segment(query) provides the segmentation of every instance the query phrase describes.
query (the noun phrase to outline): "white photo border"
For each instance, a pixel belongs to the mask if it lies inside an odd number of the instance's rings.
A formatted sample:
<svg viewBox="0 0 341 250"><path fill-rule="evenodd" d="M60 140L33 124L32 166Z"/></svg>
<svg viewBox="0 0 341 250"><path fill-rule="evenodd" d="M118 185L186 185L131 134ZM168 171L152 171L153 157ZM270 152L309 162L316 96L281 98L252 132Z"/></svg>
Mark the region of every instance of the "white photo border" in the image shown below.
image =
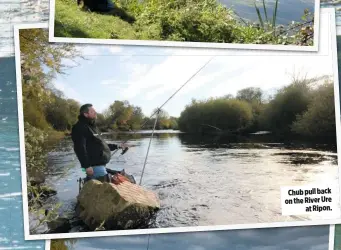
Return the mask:
<svg viewBox="0 0 341 250"><path fill-rule="evenodd" d="M136 40L114 39L85 38L77 38L55 37L54 34L55 12L55 0L50 0L49 33L49 42L60 43L69 43L92 44L126 45L145 46L177 47L200 48L240 49L267 50L292 51L312 51L317 52L319 48L320 22L320 10L322 9L320 5L320 0L315 0L314 13L314 44L311 46L281 45L257 44L237 44L227 43L193 42L164 41L148 40Z"/></svg>
<svg viewBox="0 0 341 250"><path fill-rule="evenodd" d="M335 225L330 225L329 234L329 241L328 250L334 250L335 236Z"/></svg>
<svg viewBox="0 0 341 250"><path fill-rule="evenodd" d="M109 231L85 232L66 233L56 234L43 234L31 235L29 228L29 216L28 211L27 188L26 167L23 113L22 91L21 80L20 48L19 39L19 30L21 29L48 28L48 24L44 23L36 24L23 24L14 26L15 52L16 74L19 128L20 150L21 171L23 204L24 230L25 240L67 239L74 238L101 237L110 236L131 235L155 234L189 232L213 231L247 229L304 226L341 224L341 219L311 220L304 221L284 222L259 223L251 224L217 225L215 226L201 226L179 227L168 228L148 229L117 230ZM341 140L339 137L341 129L340 112L339 84L338 77L338 65L336 37L335 12L335 8L325 8L321 11L329 18L331 38L333 37L332 47L333 59L333 66L335 113L336 123L338 167L339 181L339 188L341 189L340 167L341 159Z"/></svg>
<svg viewBox="0 0 341 250"><path fill-rule="evenodd" d="M45 250L51 250L51 240L45 240ZM329 250L331 250L330 248Z"/></svg>

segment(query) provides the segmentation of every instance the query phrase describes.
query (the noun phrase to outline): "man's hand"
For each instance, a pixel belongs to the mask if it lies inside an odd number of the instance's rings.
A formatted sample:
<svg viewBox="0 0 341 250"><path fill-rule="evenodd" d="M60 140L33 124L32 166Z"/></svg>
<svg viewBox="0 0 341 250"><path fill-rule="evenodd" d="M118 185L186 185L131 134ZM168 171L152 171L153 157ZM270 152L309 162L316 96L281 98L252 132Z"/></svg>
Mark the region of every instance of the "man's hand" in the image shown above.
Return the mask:
<svg viewBox="0 0 341 250"><path fill-rule="evenodd" d="M120 148L123 150L129 147L127 145L122 143L122 144L119 145L119 149Z"/></svg>
<svg viewBox="0 0 341 250"><path fill-rule="evenodd" d="M92 176L94 174L93 169L92 167L88 167L87 169L86 167L86 173L88 176Z"/></svg>

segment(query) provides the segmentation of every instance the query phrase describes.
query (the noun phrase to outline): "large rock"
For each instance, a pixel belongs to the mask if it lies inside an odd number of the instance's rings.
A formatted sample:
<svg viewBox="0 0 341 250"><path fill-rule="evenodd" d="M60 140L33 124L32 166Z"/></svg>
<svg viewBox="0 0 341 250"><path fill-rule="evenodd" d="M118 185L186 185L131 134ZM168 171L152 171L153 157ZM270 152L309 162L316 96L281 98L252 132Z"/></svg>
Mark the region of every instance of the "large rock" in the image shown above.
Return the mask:
<svg viewBox="0 0 341 250"><path fill-rule="evenodd" d="M85 183L79 195L78 194L77 214L88 227L92 230L94 230L102 225L106 230L121 229L129 229L142 228L147 226L150 220L160 208L160 203L158 198L154 193L128 181L123 182L116 185L114 184L105 182L103 183L97 180L90 180Z"/></svg>

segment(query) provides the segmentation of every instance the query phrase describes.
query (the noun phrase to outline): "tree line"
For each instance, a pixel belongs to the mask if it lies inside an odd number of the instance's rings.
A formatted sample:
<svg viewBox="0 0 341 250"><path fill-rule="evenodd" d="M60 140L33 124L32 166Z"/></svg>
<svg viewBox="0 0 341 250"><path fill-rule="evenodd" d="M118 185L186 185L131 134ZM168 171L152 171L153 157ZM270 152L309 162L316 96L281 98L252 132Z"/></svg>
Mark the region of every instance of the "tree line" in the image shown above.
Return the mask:
<svg viewBox="0 0 341 250"><path fill-rule="evenodd" d="M196 132L200 133L209 131L221 130L227 132L242 132L270 131L277 135L299 135L309 137L321 137L336 138L335 108L334 97L334 86L333 81L325 77L314 79L294 79L291 84L280 89L271 97L265 99L265 93L259 88L248 88L240 90L236 96L229 95L218 98L210 98L206 100L194 100L187 106L181 114L178 121L179 129L185 132Z"/></svg>

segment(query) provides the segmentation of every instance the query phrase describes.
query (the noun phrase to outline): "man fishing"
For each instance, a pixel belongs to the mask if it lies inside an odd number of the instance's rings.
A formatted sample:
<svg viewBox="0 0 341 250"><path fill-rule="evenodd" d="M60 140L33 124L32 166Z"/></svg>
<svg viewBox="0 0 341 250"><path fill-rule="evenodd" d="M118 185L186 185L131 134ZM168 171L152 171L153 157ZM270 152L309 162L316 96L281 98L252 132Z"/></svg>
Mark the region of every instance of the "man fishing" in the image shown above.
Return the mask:
<svg viewBox="0 0 341 250"><path fill-rule="evenodd" d="M103 182L107 179L108 173L106 168L106 164L110 161L111 157L111 151L118 149L122 149L124 150L128 148L123 144L119 145L113 144L108 144L101 138L99 129L97 128L96 123L97 114L95 110L91 104L86 104L81 106L78 121L72 128L71 136L74 144L74 150L81 165L81 167L85 169L87 177L87 180L96 179Z"/></svg>
<svg viewBox="0 0 341 250"><path fill-rule="evenodd" d="M92 12L95 12L108 15L112 15L117 16L126 21L132 24L137 20L123 9L116 6L115 3L111 0L77 0L77 4L79 7L83 1L84 8L85 7Z"/></svg>

